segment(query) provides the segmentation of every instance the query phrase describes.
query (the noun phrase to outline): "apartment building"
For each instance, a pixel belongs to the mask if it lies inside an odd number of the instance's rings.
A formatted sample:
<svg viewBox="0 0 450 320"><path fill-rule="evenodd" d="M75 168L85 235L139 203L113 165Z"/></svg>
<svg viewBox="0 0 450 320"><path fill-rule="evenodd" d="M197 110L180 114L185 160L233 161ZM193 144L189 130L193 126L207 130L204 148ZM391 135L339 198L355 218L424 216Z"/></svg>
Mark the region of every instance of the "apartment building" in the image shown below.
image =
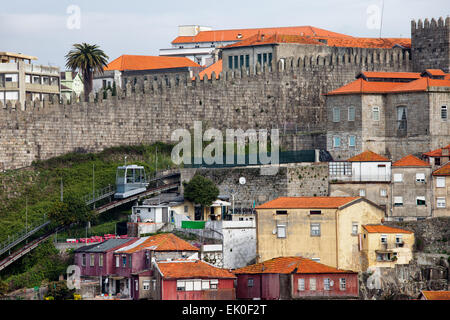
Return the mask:
<svg viewBox="0 0 450 320"><path fill-rule="evenodd" d="M60 94L60 70L56 67L32 64L31 60L37 60L37 57L25 55L20 53L0 52L0 102L4 105L10 102L14 106L18 101L24 110L25 101L33 101L37 99L41 100L49 100L51 96L56 96L59 100Z"/></svg>

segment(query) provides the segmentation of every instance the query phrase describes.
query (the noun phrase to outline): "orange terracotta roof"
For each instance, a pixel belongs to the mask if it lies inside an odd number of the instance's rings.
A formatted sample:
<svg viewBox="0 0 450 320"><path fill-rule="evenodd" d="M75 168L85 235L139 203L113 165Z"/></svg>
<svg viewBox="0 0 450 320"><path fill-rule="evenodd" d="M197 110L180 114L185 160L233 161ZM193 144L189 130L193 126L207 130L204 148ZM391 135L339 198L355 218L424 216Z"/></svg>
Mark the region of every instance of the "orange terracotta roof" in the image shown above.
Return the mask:
<svg viewBox="0 0 450 320"><path fill-rule="evenodd" d="M338 208L355 200L361 197L280 197L270 201L256 207L256 209L306 209L313 208L311 209L320 208Z"/></svg>
<svg viewBox="0 0 450 320"><path fill-rule="evenodd" d="M368 233L404 233L411 234L414 232L406 230L398 228L391 227L383 225L363 225L363 228L367 230Z"/></svg>
<svg viewBox="0 0 450 320"><path fill-rule="evenodd" d="M234 44L229 45L223 48L225 49L230 48L250 46L267 45L271 44L284 43L310 44L315 45L326 45L318 41L309 37L296 35L276 34L270 34L266 35L261 33L262 34L257 34L252 36Z"/></svg>
<svg viewBox="0 0 450 320"><path fill-rule="evenodd" d="M446 76L446 73L442 71L444 70L438 69L425 69L425 72L428 72L430 75L435 76Z"/></svg>
<svg viewBox="0 0 450 320"><path fill-rule="evenodd" d="M137 252L142 250L163 251L199 251L199 249L188 242L178 237L171 233L165 233L163 234L159 234L140 239L136 242L128 247L123 248L119 251L122 253L132 253Z"/></svg>
<svg viewBox="0 0 450 320"><path fill-rule="evenodd" d="M223 30L201 31L195 36L180 36L173 40L171 44L210 42L221 42L240 41L259 33L270 34L274 34L276 33L290 35L309 36L326 37L353 38L350 36L310 26L298 26L296 27L287 27L265 28L239 29Z"/></svg>
<svg viewBox="0 0 450 320"><path fill-rule="evenodd" d="M367 81L361 78L354 81L328 93L325 95L357 94L367 93L368 94L372 93L379 94L392 93L415 92L426 91L430 87L450 87L450 80L431 79L426 77L423 77L407 83L391 82L375 82Z"/></svg>
<svg viewBox="0 0 450 320"><path fill-rule="evenodd" d="M450 151L450 144L442 148L438 149L425 153L422 154L429 157L442 157L442 149L449 149L449 153Z"/></svg>
<svg viewBox="0 0 450 320"><path fill-rule="evenodd" d="M199 73L199 79L203 79L205 75L207 76L210 81L212 73L213 71L216 75L216 79L219 79L219 75L222 71L222 62L223 60L221 59L204 70ZM193 80L195 80L195 77L193 77Z"/></svg>
<svg viewBox="0 0 450 320"><path fill-rule="evenodd" d="M141 70L164 69L170 68L193 67L201 67L201 66L189 59L184 57L176 57L154 56L130 55L122 55L108 64L108 66L104 68L105 71L116 70L122 71L127 70Z"/></svg>
<svg viewBox="0 0 450 320"><path fill-rule="evenodd" d="M390 162L390 160L384 157L369 150L366 151L355 156L347 160L347 161L352 162L369 162L373 161L376 162L382 161L380 162Z"/></svg>
<svg viewBox="0 0 450 320"><path fill-rule="evenodd" d="M327 39L327 46L344 47L371 48L392 48L396 45L400 45L407 48L411 47L411 38L369 38L353 37L351 38L331 38Z"/></svg>
<svg viewBox="0 0 450 320"><path fill-rule="evenodd" d="M200 260L178 260L171 262L161 261L157 262L157 265L162 274L163 278L167 279L170 278L180 279L193 278L228 278L233 279L237 277L233 274L227 270L215 267L211 265Z"/></svg>
<svg viewBox="0 0 450 320"><path fill-rule="evenodd" d="M288 274L292 273L301 274L306 274L351 273L355 273L351 271L343 270L328 266L303 257L278 257L264 262L233 270L234 274Z"/></svg>
<svg viewBox="0 0 450 320"><path fill-rule="evenodd" d="M433 176L449 176L450 174L450 162L447 163L447 164L433 172Z"/></svg>
<svg viewBox="0 0 450 320"><path fill-rule="evenodd" d="M421 73L409 72L382 72L368 71L364 71L360 73L363 75L367 78L378 78L397 79L418 79L421 77Z"/></svg>
<svg viewBox="0 0 450 320"><path fill-rule="evenodd" d="M392 166L397 167L430 167L430 164L412 155L409 155L393 163Z"/></svg>
<svg viewBox="0 0 450 320"><path fill-rule="evenodd" d="M421 291L421 293L425 296L426 300L450 300L450 291Z"/></svg>

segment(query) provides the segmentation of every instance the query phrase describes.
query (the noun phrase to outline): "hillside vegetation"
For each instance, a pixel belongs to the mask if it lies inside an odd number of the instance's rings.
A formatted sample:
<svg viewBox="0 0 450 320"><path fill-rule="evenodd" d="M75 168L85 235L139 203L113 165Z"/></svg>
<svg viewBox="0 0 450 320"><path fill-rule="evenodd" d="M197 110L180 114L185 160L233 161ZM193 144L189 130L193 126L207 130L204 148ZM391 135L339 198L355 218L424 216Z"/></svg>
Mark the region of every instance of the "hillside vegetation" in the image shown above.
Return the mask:
<svg viewBox="0 0 450 320"><path fill-rule="evenodd" d="M24 230L26 223L26 216L28 216L28 226L40 224L54 201L60 199L61 189L61 180L63 185L63 194L77 197L81 197L92 192L93 186L93 171L94 173L94 188L99 189L115 183L116 167L124 164L125 155L127 164L135 164L144 166L148 176L154 175L156 167L156 153L158 157L157 162L158 170L165 169L173 166L170 157L172 146L161 143L156 143L152 145L126 146L110 148L100 153L72 153L47 160L34 162L32 166L18 170L12 170L0 173L0 242L7 240L8 236Z"/></svg>

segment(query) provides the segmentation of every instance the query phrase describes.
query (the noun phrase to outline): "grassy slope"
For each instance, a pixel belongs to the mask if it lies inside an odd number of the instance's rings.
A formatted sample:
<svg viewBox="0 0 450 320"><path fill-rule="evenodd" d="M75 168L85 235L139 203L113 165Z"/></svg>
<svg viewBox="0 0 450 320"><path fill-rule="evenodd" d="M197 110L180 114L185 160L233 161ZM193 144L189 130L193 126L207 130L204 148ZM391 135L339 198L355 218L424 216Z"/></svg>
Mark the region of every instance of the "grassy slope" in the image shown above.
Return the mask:
<svg viewBox="0 0 450 320"><path fill-rule="evenodd" d="M150 146L135 146L119 147L108 149L98 154L70 154L36 163L26 169L8 171L0 174L0 242L5 240L8 236L25 229L26 205L28 200L28 225L43 221L44 214L51 205L52 201L59 199L61 178L64 186L64 194L73 194L80 197L92 191L92 180L93 164L95 168L95 188L98 189L114 183L116 167L124 164L124 156L127 155L127 163L143 165L146 169L147 175L154 174L155 166L156 145ZM170 155L171 147L163 144L158 144L158 169L171 167Z"/></svg>

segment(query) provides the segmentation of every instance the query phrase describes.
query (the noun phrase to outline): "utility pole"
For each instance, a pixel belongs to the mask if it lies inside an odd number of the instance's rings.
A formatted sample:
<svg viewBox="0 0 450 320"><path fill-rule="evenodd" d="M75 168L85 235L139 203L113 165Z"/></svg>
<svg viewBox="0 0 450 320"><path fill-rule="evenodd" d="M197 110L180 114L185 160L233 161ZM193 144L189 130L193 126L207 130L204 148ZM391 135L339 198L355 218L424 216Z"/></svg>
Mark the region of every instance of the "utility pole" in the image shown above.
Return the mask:
<svg viewBox="0 0 450 320"><path fill-rule="evenodd" d="M92 183L93 199L94 203L93 201L93 207L95 211L95 164L93 164L93 178Z"/></svg>
<svg viewBox="0 0 450 320"><path fill-rule="evenodd" d="M62 203L63 201L63 181L61 176L60 191L60 199Z"/></svg>

